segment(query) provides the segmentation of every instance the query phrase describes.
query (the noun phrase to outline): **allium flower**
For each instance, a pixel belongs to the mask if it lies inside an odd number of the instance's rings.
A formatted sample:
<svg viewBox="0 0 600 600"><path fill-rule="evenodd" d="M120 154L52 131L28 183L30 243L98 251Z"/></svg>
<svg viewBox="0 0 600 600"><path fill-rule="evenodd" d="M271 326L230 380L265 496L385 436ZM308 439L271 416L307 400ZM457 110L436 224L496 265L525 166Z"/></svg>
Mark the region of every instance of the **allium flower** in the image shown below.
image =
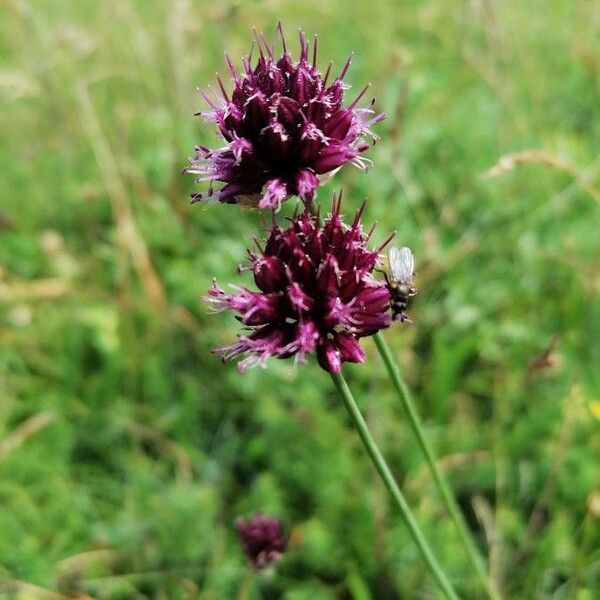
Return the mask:
<svg viewBox="0 0 600 600"><path fill-rule="evenodd" d="M240 518L236 519L236 526L242 545L243 550L245 554L255 567L260 569L265 567L279 559L285 550L286 546L286 542L281 523L278 519L269 517L262 515L257 515L247 520Z"/></svg>
<svg viewBox="0 0 600 600"><path fill-rule="evenodd" d="M295 355L296 359L304 363L306 355L315 351L320 366L330 373L339 373L342 362L364 362L365 356L358 338L371 335L390 324L390 293L385 283L371 277L382 249L370 250L366 246L373 229L367 235L363 232L361 217L364 206L358 211L351 225L346 225L340 216L341 193L333 202L332 210L323 224L318 216L312 216L308 210L292 218L288 229L281 229L274 221L264 248L257 253L249 249L250 265L259 292L236 286L231 294L221 290L214 281L205 299L217 310L232 309L248 330L248 335L242 335L235 344L213 350L225 360L241 356L240 371L257 364L264 366L269 357L285 358Z"/></svg>
<svg viewBox="0 0 600 600"><path fill-rule="evenodd" d="M309 44L300 31L300 59L295 63L289 52L279 23L283 54L277 57L262 35L255 34L259 55L256 66L251 68L250 57L243 59L243 73L238 73L227 55L228 66L235 87L229 97L222 80L218 78L222 97L213 92L213 99L202 93L212 110L196 113L215 123L226 144L217 150L198 146L186 172L198 175L196 182L209 181L208 192L192 194L193 201L212 198L224 203L239 203L265 209L277 210L282 202L292 195L299 196L305 203L310 203L320 182L347 162L365 170L371 162L359 155L369 147L366 138L376 139L369 129L372 124L381 120L385 115L375 115L371 107L357 108L357 104L367 89L367 85L348 106L343 107L344 93L348 86L342 81L352 61L350 57L339 75L328 85L331 64L323 76L316 67L317 42L315 37L311 58L309 62ZM212 187L215 181L225 184L217 190Z"/></svg>

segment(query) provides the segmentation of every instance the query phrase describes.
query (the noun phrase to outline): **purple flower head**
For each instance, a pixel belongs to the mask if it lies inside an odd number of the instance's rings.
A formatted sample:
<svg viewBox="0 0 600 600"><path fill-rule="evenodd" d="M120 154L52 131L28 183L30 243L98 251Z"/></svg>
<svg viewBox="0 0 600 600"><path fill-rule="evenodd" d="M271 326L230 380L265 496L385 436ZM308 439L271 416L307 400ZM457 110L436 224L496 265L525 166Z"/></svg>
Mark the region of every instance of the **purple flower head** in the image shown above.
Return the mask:
<svg viewBox="0 0 600 600"><path fill-rule="evenodd" d="M281 523L278 519L269 517L262 515L257 515L247 520L240 518L236 519L236 526L240 539L244 553L254 566L260 569L265 567L279 559L285 550L286 546L286 542Z"/></svg>
<svg viewBox="0 0 600 600"><path fill-rule="evenodd" d="M217 78L222 96L213 91L212 97L202 93L211 110L196 113L216 124L225 144L216 150L199 145L184 172L195 174L198 182L209 181L208 192L192 194L193 201L213 198L224 203L237 203L276 211L289 196L296 195L306 203L311 203L318 186L344 164L349 162L365 171L371 162L360 155L368 148L367 137L376 138L370 131L370 126L384 118L383 114L375 115L371 107L356 108L367 89L367 85L347 107L343 105L345 90L349 87L342 81L352 61L350 57L341 72L332 82L328 83L331 63L323 75L316 67L317 41L315 36L311 57L304 33L300 31L300 56L297 63L291 58L279 23L278 28L283 49L282 56L274 56L274 46L270 46L262 35L255 34L259 55L255 66L251 67L251 56L243 59L243 73L237 72L230 59L226 57L234 88L229 96L221 79ZM225 184L218 189L213 188L214 181Z"/></svg>
<svg viewBox="0 0 600 600"><path fill-rule="evenodd" d="M257 364L264 366L269 357L286 358L294 355L297 361L304 362L306 355L315 352L322 368L329 372L338 373L343 362L364 362L365 354L359 343L360 337L369 336L390 325L390 293L386 284L373 278L372 273L379 260L379 252L390 240L377 250L368 250L367 244L373 228L366 234L361 225L363 205L350 225L345 224L340 215L341 194L334 199L331 212L323 222L307 210L291 218L288 228L282 229L274 222L269 231L265 245L256 252L249 249L250 265L259 292L235 286L232 293L225 293L214 281L205 299L217 310L233 310L247 330L235 344L213 350L225 360L243 356L238 365L240 371Z"/></svg>

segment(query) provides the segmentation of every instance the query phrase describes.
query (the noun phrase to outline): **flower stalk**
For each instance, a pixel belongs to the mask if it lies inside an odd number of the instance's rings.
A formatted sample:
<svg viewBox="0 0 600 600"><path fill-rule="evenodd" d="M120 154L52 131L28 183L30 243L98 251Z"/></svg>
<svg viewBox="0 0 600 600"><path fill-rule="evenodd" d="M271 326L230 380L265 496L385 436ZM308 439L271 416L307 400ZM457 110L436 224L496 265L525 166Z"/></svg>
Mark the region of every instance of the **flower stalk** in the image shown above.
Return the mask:
<svg viewBox="0 0 600 600"><path fill-rule="evenodd" d="M437 584L449 600L458 600L458 597L445 573L433 553L429 544L423 534L405 498L397 484L384 458L375 442L346 382L341 373L330 373L331 377L344 403L346 409L353 423L357 430L363 444L384 484L400 511L401 515L405 522L427 565Z"/></svg>
<svg viewBox="0 0 600 600"><path fill-rule="evenodd" d="M417 411L408 387L402 378L385 339L381 333L377 332L374 336L374 341L404 410L408 418L409 423L425 458L435 483L459 534L469 560L476 572L489 598L493 600L501 600L499 593L494 587L486 571L485 564L472 538L444 474L439 468L432 449L426 437Z"/></svg>

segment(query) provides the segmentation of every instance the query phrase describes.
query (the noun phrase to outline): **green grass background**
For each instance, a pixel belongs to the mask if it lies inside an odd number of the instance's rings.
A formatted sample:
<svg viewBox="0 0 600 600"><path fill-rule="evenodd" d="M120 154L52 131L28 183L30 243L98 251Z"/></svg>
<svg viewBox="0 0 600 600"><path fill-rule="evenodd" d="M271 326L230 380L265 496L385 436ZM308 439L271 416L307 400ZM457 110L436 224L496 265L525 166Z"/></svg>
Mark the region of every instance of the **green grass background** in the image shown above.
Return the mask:
<svg viewBox="0 0 600 600"><path fill-rule="evenodd" d="M414 324L397 325L385 334L415 395L429 435L499 588L507 599L600 599L600 4L591 0L294 1L4 0L0 5L0 579L6 598L158 598L330 600L431 599L439 596L419 554L361 448L329 380L313 361L298 368L283 360L240 376L233 365L222 366L209 349L234 340L238 323L228 314L210 315L199 299L215 275L221 283L246 281L234 272L259 225L258 215L227 206L189 206L193 182L179 173L195 143L217 143L212 127L192 116L203 105L194 87L212 84L226 49L236 61L248 51L253 25L270 35L281 17L291 46L298 26L319 37L321 67L331 58L339 68L351 50L356 54L349 78L355 89L368 80L387 119L376 128L383 139L369 154L376 164L366 176L348 166L318 196L327 207L332 191L344 186L346 215L367 197L366 221L378 220L377 241L393 229L416 253L419 294L410 311ZM427 536L463 598L483 597L418 451L372 343L367 339L368 364L347 368L346 375ZM232 520L261 511L283 518L291 547L274 574L251 575L238 547ZM551 366L533 370L530 361L550 347ZM502 168L484 176L504 156Z"/></svg>

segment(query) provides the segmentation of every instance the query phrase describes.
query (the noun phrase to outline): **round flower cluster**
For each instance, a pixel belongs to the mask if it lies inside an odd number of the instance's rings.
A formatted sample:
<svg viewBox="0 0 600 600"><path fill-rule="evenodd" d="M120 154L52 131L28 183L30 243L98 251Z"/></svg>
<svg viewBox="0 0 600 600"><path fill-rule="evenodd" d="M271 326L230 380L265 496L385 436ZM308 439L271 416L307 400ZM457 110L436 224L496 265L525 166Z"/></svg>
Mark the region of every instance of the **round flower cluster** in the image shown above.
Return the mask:
<svg viewBox="0 0 600 600"><path fill-rule="evenodd" d="M233 309L248 330L235 344L213 350L225 360L241 356L240 371L257 364L264 365L269 357L286 358L294 355L303 363L306 355L315 351L321 367L330 373L339 373L342 362L364 362L365 354L359 343L360 338L373 334L391 323L390 306L390 293L386 284L373 278L372 274L379 258L379 250L369 250L367 244L372 231L365 233L361 224L363 205L350 225L344 223L340 214L340 197L334 199L332 211L323 222L307 210L291 219L286 230L273 223L263 250L259 253L250 250L250 266L259 292L240 287L227 294L214 281L206 299L217 310Z"/></svg>
<svg viewBox="0 0 600 600"><path fill-rule="evenodd" d="M359 155L368 148L367 137L375 138L369 129L372 124L382 119L384 115L375 115L370 107L357 108L357 104L367 90L367 85L347 107L343 105L345 91L348 86L342 81L350 64L350 58L339 75L328 85L331 64L323 76L316 67L317 43L315 38L311 60L309 62L309 45L301 31L300 36L300 58L296 63L289 53L279 24L283 53L279 58L263 37L255 36L259 54L256 66L252 69L249 57L243 60L243 73L238 73L228 57L227 61L234 85L233 93L228 94L222 81L218 79L222 97L215 94L212 99L202 94L212 109L198 114L215 123L226 145L216 149L198 146L186 172L197 175L197 182L209 182L208 191L191 195L194 201L213 198L225 203L238 203L275 211L291 195L297 196L307 203L311 202L320 183L345 163L351 163L365 170L370 162ZM218 190L212 186L215 181L224 183Z"/></svg>

